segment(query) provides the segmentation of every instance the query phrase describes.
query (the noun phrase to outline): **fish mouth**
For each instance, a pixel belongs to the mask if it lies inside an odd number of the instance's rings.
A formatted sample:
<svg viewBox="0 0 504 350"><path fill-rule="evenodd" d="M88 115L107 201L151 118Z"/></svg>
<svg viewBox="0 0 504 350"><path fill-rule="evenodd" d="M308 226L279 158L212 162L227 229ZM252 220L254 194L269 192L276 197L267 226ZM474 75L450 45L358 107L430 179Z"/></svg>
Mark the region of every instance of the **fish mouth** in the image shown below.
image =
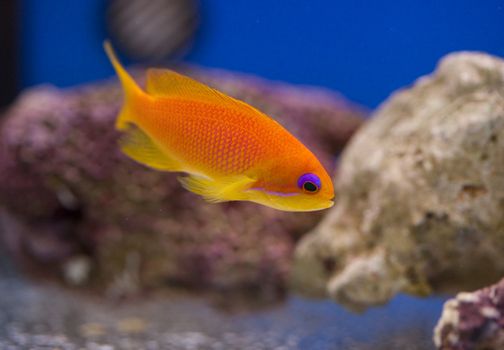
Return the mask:
<svg viewBox="0 0 504 350"><path fill-rule="evenodd" d="M328 200L324 206L323 206L319 209L317 210L321 210L328 209L334 206L335 203L334 200Z"/></svg>
<svg viewBox="0 0 504 350"><path fill-rule="evenodd" d="M312 207L307 207L296 209L286 209L289 211L299 211L310 212L324 210L328 209L334 206L335 202L332 200L328 200L324 202L317 205L313 205Z"/></svg>
<svg viewBox="0 0 504 350"><path fill-rule="evenodd" d="M309 212L312 211L316 211L325 210L330 208L334 206L335 202L331 200L329 200L321 205L312 207L313 208L306 208L298 210L300 211L305 211Z"/></svg>
<svg viewBox="0 0 504 350"><path fill-rule="evenodd" d="M261 188L252 188L249 193L253 195L253 197L247 200L254 202L279 210L291 212L308 212L324 210L333 207L335 203L334 200L335 196L332 196L330 199L326 197L325 199L321 198L311 197L311 196L299 193L286 193L267 191Z"/></svg>

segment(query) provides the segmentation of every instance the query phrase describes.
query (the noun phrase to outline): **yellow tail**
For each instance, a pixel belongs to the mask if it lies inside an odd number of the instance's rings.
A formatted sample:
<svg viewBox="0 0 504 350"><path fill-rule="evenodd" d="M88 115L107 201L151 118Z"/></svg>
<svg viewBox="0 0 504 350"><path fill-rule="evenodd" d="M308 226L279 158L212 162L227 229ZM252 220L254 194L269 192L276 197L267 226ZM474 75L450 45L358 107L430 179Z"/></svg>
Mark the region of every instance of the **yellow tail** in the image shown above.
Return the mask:
<svg viewBox="0 0 504 350"><path fill-rule="evenodd" d="M134 116L132 105L134 100L144 93L134 80L124 68L121 64L116 55L109 41L107 39L103 44L105 51L115 70L121 82L124 93L124 101L122 109L116 121L115 125L117 129L121 130L126 128L127 124L133 120Z"/></svg>

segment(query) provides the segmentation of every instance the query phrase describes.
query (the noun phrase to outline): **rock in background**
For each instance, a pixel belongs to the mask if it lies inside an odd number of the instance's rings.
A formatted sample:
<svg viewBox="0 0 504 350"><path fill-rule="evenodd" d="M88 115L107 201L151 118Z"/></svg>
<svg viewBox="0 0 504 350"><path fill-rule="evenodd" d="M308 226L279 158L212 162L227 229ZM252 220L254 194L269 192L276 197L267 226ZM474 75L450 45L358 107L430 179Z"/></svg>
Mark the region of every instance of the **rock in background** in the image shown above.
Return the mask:
<svg viewBox="0 0 504 350"><path fill-rule="evenodd" d="M71 285L95 287L113 296L132 295L142 290L170 286L181 286L225 292L239 290L250 292L255 296L276 297L283 289L295 240L318 222L322 213L285 213L249 203L208 204L199 197L182 189L173 174L154 171L132 161L120 153L117 146L118 136L113 127L122 97L116 82L91 85L72 90L61 90L48 86L36 88L25 92L0 120L0 238L9 251L27 270L41 275L62 278ZM328 169L334 170L335 157L362 122L363 111L345 102L336 94L312 88L298 88L222 71L206 71L185 67L185 72L255 106L276 118L316 153ZM142 78L144 71L138 70L137 76Z"/></svg>
<svg viewBox="0 0 504 350"><path fill-rule="evenodd" d="M337 203L320 225L302 240L296 251L293 283L300 289L315 295L328 295L349 308L358 309L386 302L397 293L402 292L424 295L434 292L451 292L482 287L498 280L504 273L504 144L504 62L497 58L477 53L458 53L447 56L432 75L420 79L411 87L395 94L379 109L370 122L358 132L344 152L336 185Z"/></svg>
<svg viewBox="0 0 504 350"><path fill-rule="evenodd" d="M472 293L460 293L455 298L450 300L445 303L444 309L435 331L434 340L438 349L447 350L458 350L469 349L473 350L496 349L504 349L504 279L497 284Z"/></svg>

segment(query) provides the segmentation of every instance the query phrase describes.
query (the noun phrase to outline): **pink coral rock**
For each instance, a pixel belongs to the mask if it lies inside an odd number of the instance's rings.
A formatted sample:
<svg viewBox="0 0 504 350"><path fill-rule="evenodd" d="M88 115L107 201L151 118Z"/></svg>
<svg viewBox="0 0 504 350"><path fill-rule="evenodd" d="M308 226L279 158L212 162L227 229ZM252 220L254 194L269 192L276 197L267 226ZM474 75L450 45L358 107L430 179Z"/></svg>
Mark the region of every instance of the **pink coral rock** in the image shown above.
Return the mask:
<svg viewBox="0 0 504 350"><path fill-rule="evenodd" d="M453 299L446 301L442 315L436 327L434 339L436 345L438 349L447 350L465 350L504 349L504 279L498 283L490 287L482 289L472 293L460 293Z"/></svg>

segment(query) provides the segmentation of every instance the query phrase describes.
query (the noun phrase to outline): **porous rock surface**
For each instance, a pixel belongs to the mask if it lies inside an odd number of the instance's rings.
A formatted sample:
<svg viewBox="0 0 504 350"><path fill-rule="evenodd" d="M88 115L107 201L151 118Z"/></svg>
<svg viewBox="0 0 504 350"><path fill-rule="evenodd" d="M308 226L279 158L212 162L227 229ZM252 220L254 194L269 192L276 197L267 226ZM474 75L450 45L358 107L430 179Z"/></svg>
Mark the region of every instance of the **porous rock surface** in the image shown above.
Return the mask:
<svg viewBox="0 0 504 350"><path fill-rule="evenodd" d="M122 98L118 82L105 82L68 90L45 86L25 91L0 121L0 241L25 269L43 276L57 276L72 285L95 287L113 296L131 295L145 289L172 286L194 287L219 291L245 290L257 295L275 296L283 288L294 244L297 238L315 225L323 213L286 213L249 203L208 204L199 197L182 189L176 179L177 174L154 171L130 160L118 150L117 141L118 136L113 126ZM335 158L352 134L362 123L364 111L346 102L336 94L318 89L295 87L222 71L209 71L185 67L185 72L259 108L277 119L316 153L327 168L333 171ZM135 75L141 79L145 74L140 68Z"/></svg>
<svg viewBox="0 0 504 350"><path fill-rule="evenodd" d="M444 308L442 315L436 327L434 337L434 341L438 349L443 350L469 350L504 349L504 279L492 286L470 293L460 293L454 298L446 302Z"/></svg>
<svg viewBox="0 0 504 350"><path fill-rule="evenodd" d="M350 308L359 309L386 302L399 292L423 295L433 292L449 292L479 288L497 281L504 273L504 85L504 63L501 59L480 53L461 52L449 55L442 60L434 73L416 81L413 86L399 91L381 106L370 122L355 135L343 154L336 186L337 198L336 205L318 226L300 242L296 250L292 281L297 288L313 295L327 295Z"/></svg>

